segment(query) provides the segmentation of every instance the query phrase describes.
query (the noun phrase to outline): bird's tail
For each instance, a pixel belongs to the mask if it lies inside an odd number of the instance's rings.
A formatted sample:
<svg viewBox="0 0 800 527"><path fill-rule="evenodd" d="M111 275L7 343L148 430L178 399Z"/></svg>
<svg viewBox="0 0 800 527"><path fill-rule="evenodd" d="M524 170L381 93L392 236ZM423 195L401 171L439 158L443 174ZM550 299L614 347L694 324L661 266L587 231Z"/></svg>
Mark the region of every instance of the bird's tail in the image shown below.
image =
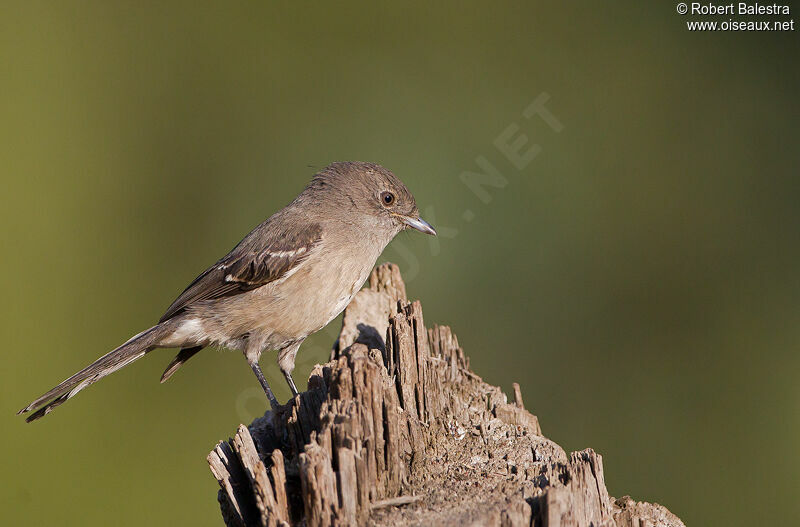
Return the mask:
<svg viewBox="0 0 800 527"><path fill-rule="evenodd" d="M26 422L30 422L45 416L58 406L91 384L139 359L155 347L162 338L171 331L168 324L162 323L136 335L120 346L97 360L33 401L27 406L19 411L17 415L35 410L33 414L27 417Z"/></svg>

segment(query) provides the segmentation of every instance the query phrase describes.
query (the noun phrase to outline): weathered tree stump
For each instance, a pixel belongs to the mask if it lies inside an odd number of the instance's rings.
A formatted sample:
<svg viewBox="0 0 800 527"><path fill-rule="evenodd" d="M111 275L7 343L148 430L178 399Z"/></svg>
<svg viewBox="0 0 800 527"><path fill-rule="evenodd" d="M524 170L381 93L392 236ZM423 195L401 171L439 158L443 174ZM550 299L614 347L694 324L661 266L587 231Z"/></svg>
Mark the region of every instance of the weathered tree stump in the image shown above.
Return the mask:
<svg viewBox="0 0 800 527"><path fill-rule="evenodd" d="M327 525L432 525L662 527L684 526L681 521L662 506L609 497L604 483L602 458L590 449L567 455L561 447L542 436L537 418L524 408L518 384L514 386L514 402L510 403L500 389L489 385L469 369L469 362L448 326L425 327L420 302L408 303L405 288L397 267L386 263L372 272L369 288L359 292L345 312L341 334L332 352L330 362L314 367L307 390L276 412L270 411L247 427L242 424L233 439L219 443L207 458L221 489L217 496L227 526Z"/></svg>

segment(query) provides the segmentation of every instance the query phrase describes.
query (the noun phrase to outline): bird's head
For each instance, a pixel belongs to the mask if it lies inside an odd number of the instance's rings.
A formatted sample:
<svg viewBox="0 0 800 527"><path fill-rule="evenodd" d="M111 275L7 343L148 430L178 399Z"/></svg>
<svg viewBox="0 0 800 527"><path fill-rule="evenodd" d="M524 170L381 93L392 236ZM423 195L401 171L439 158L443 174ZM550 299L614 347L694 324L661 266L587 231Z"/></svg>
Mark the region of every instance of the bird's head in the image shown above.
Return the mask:
<svg viewBox="0 0 800 527"><path fill-rule="evenodd" d="M380 228L393 236L404 229L412 228L427 234L436 235L435 229L421 218L414 197L404 184L392 172L377 164L362 162L337 162L329 165L317 174L307 188L312 194L325 194L325 201L346 214L345 218L352 218L355 222Z"/></svg>

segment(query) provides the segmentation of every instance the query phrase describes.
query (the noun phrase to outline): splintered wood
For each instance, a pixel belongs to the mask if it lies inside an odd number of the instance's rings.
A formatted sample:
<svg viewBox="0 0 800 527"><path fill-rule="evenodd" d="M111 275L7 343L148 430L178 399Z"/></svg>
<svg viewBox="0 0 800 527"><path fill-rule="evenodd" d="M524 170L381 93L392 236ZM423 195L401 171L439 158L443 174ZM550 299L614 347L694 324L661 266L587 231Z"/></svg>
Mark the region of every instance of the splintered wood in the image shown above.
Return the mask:
<svg viewBox="0 0 800 527"><path fill-rule="evenodd" d="M369 288L359 292L345 312L342 330L328 363L314 367L307 390L276 412L270 411L247 427L241 425L232 440L220 442L207 458L220 487L218 497L224 521L230 527L302 525L313 526L356 525L436 525L646 527L676 527L684 525L663 506L636 502L627 496L615 501L606 490L601 456L589 449L567 455L559 446L542 436L537 418L524 408L521 389L514 384L514 403L510 403L500 389L487 384L469 368L469 361L448 326L425 327L420 302L407 302L405 286L395 265L384 264L371 273Z"/></svg>

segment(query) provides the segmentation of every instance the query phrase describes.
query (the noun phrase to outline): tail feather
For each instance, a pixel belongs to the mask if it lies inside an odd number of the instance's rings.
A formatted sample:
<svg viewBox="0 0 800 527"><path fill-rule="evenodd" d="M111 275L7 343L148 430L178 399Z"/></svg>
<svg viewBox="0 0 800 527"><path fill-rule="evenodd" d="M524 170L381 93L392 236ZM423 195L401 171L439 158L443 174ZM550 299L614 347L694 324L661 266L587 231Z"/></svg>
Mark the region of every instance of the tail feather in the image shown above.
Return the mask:
<svg viewBox="0 0 800 527"><path fill-rule="evenodd" d="M56 407L72 397L85 388L102 378L124 367L143 356L157 345L158 341L169 331L165 324L155 326L136 335L114 350L103 356L90 365L70 377L29 404L17 413L20 414L35 410L25 421L29 422L38 419L49 413Z"/></svg>
<svg viewBox="0 0 800 527"><path fill-rule="evenodd" d="M163 383L167 381L182 365L198 352L202 350L204 346L198 346L194 347L181 349L179 352L167 367L162 375L160 382Z"/></svg>

